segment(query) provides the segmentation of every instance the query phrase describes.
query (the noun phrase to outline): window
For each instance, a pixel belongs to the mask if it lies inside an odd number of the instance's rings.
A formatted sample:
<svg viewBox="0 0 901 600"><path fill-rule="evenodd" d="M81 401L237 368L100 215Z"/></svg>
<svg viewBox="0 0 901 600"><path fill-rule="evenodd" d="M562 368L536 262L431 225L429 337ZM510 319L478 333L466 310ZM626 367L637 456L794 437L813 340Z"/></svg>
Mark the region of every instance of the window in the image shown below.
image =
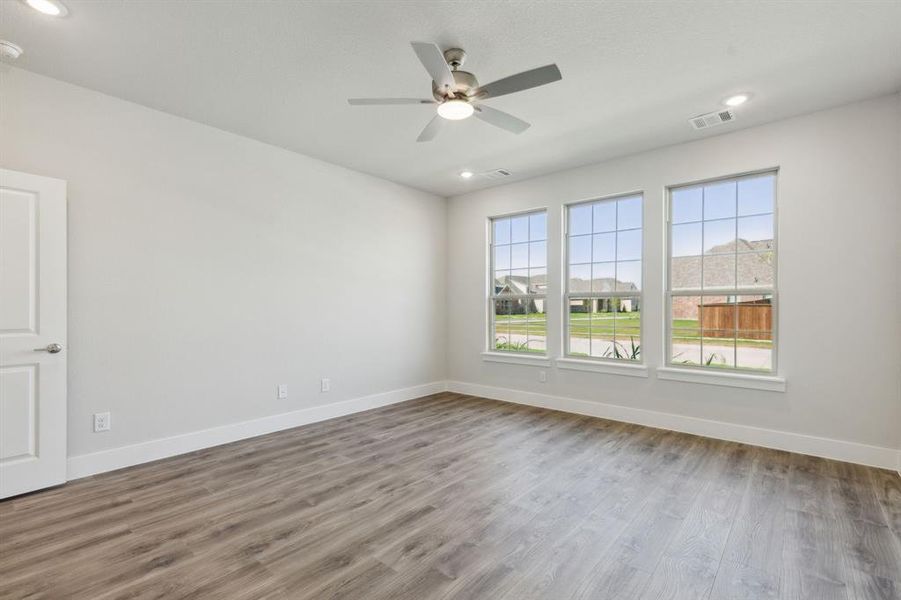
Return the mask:
<svg viewBox="0 0 901 600"><path fill-rule="evenodd" d="M566 246L568 271L565 290L564 306L568 307L565 338L566 356L633 361L641 360L642 256L642 195L633 195L569 205L566 210Z"/></svg>
<svg viewBox="0 0 901 600"><path fill-rule="evenodd" d="M491 219L491 265L489 309L490 319L489 334L489 349L497 351L544 354L546 350L547 232L546 210Z"/></svg>
<svg viewBox="0 0 901 600"><path fill-rule="evenodd" d="M669 248L667 295L669 316L667 320L668 365L773 372L775 368L774 336L776 309L775 171L673 188L669 190L668 228Z"/></svg>

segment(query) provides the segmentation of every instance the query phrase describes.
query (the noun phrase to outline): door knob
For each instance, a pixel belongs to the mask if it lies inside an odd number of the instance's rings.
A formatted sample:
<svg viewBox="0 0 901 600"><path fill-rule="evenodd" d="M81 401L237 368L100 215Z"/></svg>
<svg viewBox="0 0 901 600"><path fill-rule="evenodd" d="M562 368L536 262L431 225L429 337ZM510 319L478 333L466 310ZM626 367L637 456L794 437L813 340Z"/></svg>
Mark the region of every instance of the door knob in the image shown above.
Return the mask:
<svg viewBox="0 0 901 600"><path fill-rule="evenodd" d="M52 354L59 353L63 348L61 344L57 343L52 343L42 348L35 348L34 351L45 351Z"/></svg>

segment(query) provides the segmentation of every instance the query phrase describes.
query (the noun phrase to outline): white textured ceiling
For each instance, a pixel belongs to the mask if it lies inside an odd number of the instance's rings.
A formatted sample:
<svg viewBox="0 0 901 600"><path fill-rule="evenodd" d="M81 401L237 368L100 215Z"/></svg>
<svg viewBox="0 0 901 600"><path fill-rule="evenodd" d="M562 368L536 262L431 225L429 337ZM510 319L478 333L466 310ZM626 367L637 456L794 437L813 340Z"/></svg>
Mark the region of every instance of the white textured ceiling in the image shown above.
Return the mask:
<svg viewBox="0 0 901 600"><path fill-rule="evenodd" d="M480 171L503 167L523 178L645 149L723 132L901 89L901 1L690 2L410 1L326 2L110 0L85 2L66 0L71 15L61 20L42 16L16 0L0 0L0 36L26 49L17 66L167 112L442 195L452 195L498 183L482 179L462 180L456 175L463 168ZM555 61L563 74L563 81L489 102L534 124L518 137L474 119L448 124L434 143L415 143L416 136L433 114L429 106L350 107L344 99L357 96L430 96L430 81L408 44L413 40L463 47L470 55L466 65L483 83ZM724 96L737 91L753 91L753 101L738 109L738 122L702 133L691 130L687 118L716 109Z"/></svg>

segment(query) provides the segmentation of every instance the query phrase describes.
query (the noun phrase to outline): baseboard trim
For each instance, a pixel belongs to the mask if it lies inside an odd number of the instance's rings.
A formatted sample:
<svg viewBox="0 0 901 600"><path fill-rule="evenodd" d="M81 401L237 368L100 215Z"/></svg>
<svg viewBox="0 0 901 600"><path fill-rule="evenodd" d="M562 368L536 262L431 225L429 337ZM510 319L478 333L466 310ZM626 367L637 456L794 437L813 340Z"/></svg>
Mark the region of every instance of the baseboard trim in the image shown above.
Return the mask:
<svg viewBox="0 0 901 600"><path fill-rule="evenodd" d="M440 381L362 397L241 422L82 455L70 457L67 462L68 481L136 465L236 441L389 405L441 392L446 390L446 382Z"/></svg>
<svg viewBox="0 0 901 600"><path fill-rule="evenodd" d="M469 395L682 432L717 439L732 441L887 469L901 473L901 450L868 445L783 431L767 429L578 399L457 381L440 381L275 415L77 456L70 457L67 464L68 481L145 463L194 451L410 400L448 390Z"/></svg>
<svg viewBox="0 0 901 600"><path fill-rule="evenodd" d="M565 397L554 396L518 390L457 381L447 381L448 391L519 404L631 423L764 447L893 470L901 470L901 450L813 436L704 419Z"/></svg>

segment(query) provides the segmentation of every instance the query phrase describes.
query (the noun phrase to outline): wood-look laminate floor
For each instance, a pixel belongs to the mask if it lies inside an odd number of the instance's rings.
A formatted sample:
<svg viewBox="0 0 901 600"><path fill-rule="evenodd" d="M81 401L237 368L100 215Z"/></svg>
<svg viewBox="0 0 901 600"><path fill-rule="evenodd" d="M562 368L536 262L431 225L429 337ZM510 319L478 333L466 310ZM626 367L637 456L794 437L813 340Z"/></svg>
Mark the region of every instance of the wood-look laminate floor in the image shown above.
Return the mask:
<svg viewBox="0 0 901 600"><path fill-rule="evenodd" d="M308 599L624 599L901 599L901 477L891 472L636 426L447 393L77 481L66 486L0 503L0 598L105 599L121 598Z"/></svg>

